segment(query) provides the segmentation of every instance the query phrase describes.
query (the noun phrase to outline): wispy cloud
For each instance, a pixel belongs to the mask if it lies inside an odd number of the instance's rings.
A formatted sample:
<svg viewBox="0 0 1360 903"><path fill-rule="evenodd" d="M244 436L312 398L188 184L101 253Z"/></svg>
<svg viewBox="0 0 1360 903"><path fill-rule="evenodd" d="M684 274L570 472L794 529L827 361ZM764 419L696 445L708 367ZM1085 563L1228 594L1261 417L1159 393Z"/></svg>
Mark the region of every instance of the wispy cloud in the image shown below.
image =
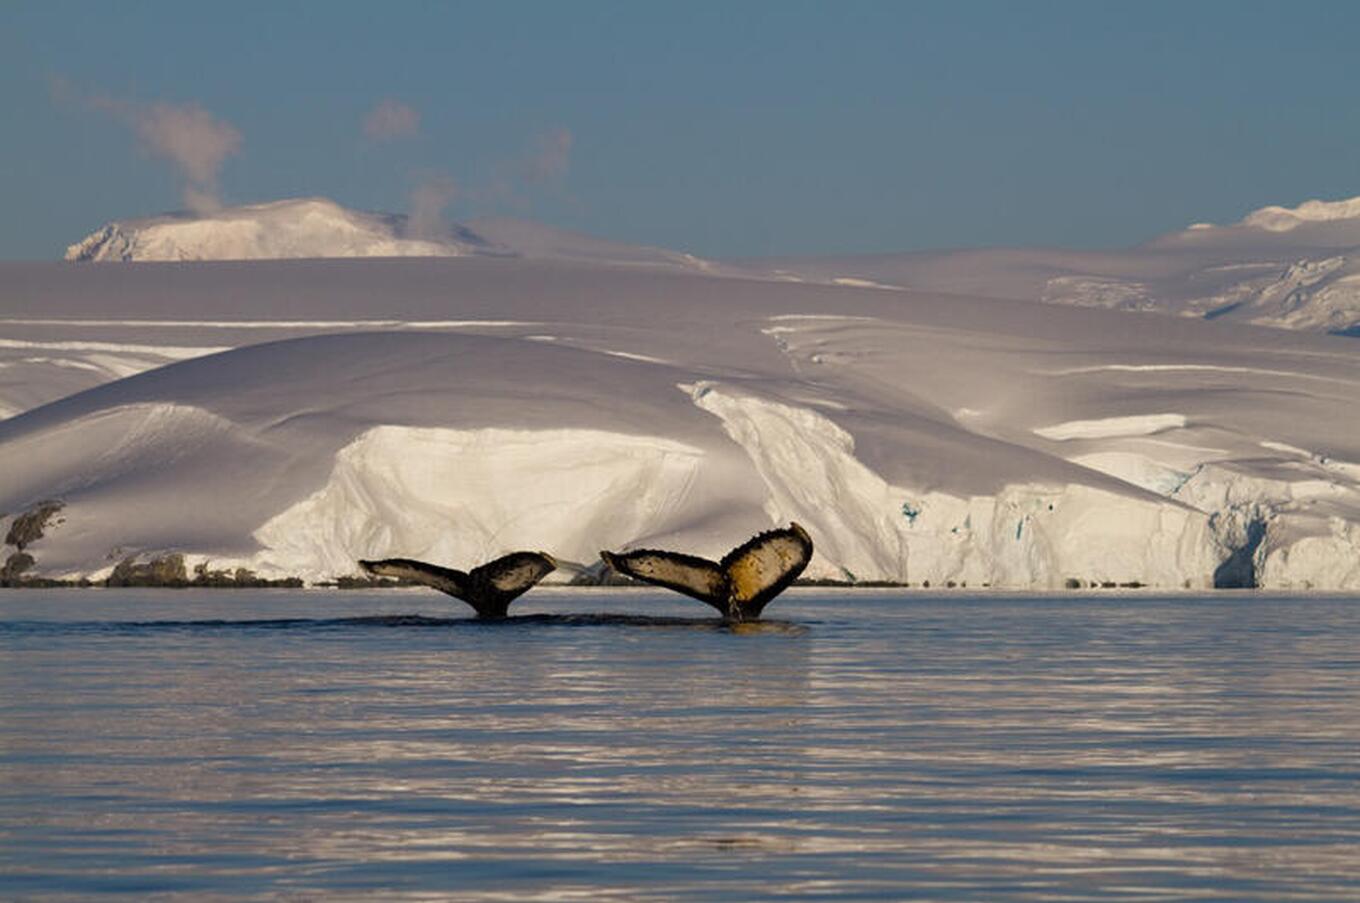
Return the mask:
<svg viewBox="0 0 1360 903"><path fill-rule="evenodd" d="M80 92L64 80L54 80L52 85L54 98L109 115L128 126L148 153L171 163L183 181L182 196L186 206L197 213L209 212L221 206L218 182L221 169L226 159L239 151L243 137L234 126L194 102L180 103L148 103L96 93L88 94Z"/></svg>
<svg viewBox="0 0 1360 903"><path fill-rule="evenodd" d="M372 141L393 141L414 138L419 134L421 117L419 111L408 105L394 99L389 98L381 101L364 116L362 123L364 135Z"/></svg>
<svg viewBox="0 0 1360 903"><path fill-rule="evenodd" d="M507 204L522 210L532 206L531 195L536 191L545 189L562 194L571 163L574 135L569 129L559 127L538 133L531 138L527 149L517 155L504 159L495 165L489 182L473 193L481 202Z"/></svg>

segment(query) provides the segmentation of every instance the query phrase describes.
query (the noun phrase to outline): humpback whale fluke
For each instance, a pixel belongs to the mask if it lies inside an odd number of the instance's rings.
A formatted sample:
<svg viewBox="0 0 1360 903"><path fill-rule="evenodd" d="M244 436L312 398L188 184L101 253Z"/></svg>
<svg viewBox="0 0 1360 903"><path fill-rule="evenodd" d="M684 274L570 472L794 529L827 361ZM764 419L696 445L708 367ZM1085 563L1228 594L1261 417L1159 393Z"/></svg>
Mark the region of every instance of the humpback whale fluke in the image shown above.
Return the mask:
<svg viewBox="0 0 1360 903"><path fill-rule="evenodd" d="M430 586L465 602L475 609L480 619L505 619L510 603L558 567L556 560L545 553L518 551L481 565L467 573L410 559L359 560L360 566L371 574L408 580Z"/></svg>
<svg viewBox="0 0 1360 903"><path fill-rule="evenodd" d="M665 587L700 600L718 609L728 621L758 620L763 608L801 574L812 557L813 543L807 532L796 522L787 528L763 532L734 549L716 563L696 556L660 550L641 550L625 553L600 552L602 559L615 570L642 581Z"/></svg>

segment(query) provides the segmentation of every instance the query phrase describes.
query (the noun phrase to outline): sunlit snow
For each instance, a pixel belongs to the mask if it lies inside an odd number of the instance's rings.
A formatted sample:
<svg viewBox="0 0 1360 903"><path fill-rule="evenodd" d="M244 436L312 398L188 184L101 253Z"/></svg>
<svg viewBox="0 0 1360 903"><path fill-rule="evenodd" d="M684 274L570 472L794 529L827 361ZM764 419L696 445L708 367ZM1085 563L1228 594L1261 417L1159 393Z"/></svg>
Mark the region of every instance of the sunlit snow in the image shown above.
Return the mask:
<svg viewBox="0 0 1360 903"><path fill-rule="evenodd" d="M1083 252L1023 252L802 263L803 282L787 281L788 262L697 266L681 255L588 241L505 222L487 243L507 253L363 260L266 260L132 265L0 264L0 457L0 526L47 498L65 501L61 522L30 547L37 574L99 577L124 557L182 553L188 561L316 580L352 573L356 557L415 556L461 566L516 548L537 548L589 566L603 549L655 544L715 557L756 530L795 519L812 531L818 547L809 577L1036 589L1125 582L1172 588L1213 586L1244 555L1250 580L1273 587L1360 588L1360 431L1348 414L1360 392L1356 340L1149 312L1138 298L1169 305L1166 286L1282 279L1262 245L1235 244L1250 224L1202 230L1213 253L1190 250L1174 261L1154 247L1099 258ZM1285 271L1304 310L1344 280L1351 263L1320 263L1293 250ZM1103 302L1038 303L1051 278L1079 293ZM1130 295L1110 280L1141 286Z"/></svg>

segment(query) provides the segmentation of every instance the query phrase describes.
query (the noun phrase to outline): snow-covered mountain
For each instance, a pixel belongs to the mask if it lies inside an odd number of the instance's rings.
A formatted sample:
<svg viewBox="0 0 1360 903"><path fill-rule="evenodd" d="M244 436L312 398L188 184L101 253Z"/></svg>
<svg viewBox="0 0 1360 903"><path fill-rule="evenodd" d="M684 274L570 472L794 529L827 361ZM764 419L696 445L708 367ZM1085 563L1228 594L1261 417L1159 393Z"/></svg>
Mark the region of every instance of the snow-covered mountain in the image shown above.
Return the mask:
<svg viewBox="0 0 1360 903"><path fill-rule="evenodd" d="M402 555L462 565L522 546L592 565L600 548L658 544L712 556L769 524L798 520L818 543L811 576L1032 588L1130 582L1177 588L1251 581L1274 587L1360 589L1360 430L1348 414L1360 389L1355 340L1237 325L1005 299L719 276L651 266L477 256L449 259L216 262L163 267L0 266L0 346L13 416L0 424L0 537L21 523L31 574L101 576L122 559L180 553L191 563L315 579L353 572L356 557ZM60 398L71 382L47 395L34 383L68 371L90 374L90 389ZM64 504L37 539L31 525L51 500ZM156 367L124 377L113 369L131 358Z"/></svg>
<svg viewBox="0 0 1360 903"><path fill-rule="evenodd" d="M1360 245L1360 196L1336 201L1309 200L1294 208L1272 205L1251 212L1237 223L1224 226L1207 223L1195 223L1184 230L1161 238L1156 243L1166 245L1259 245L1266 241L1273 244L1292 243L1307 247L1344 248Z"/></svg>
<svg viewBox="0 0 1360 903"><path fill-rule="evenodd" d="M466 229L449 229L436 236L407 236L406 217L358 212L322 198L306 198L227 208L205 215L179 214L110 223L67 249L65 257L70 261L164 261L344 257L463 256L482 253L510 253Z"/></svg>
<svg viewBox="0 0 1360 903"><path fill-rule="evenodd" d="M524 221L503 218L479 219L470 223L416 231L405 215L370 213L349 209L324 198L304 198L225 208L207 215L178 214L109 223L66 250L65 260L106 262L244 260L373 257L451 257L482 256L572 260L710 271L716 267L689 254L608 241Z"/></svg>

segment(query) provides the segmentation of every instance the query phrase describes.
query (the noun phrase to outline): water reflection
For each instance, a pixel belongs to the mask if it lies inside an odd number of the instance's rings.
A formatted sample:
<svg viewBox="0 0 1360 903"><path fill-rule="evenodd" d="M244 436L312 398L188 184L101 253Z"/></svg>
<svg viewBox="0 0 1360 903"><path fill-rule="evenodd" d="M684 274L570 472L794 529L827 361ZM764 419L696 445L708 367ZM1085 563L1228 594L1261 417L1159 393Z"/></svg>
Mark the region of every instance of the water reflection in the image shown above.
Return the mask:
<svg viewBox="0 0 1360 903"><path fill-rule="evenodd" d="M32 594L0 595L0 895L106 890L489 899L840 896L1025 899L1343 898L1360 880L1360 756L1360 606L1340 600L1072 600L796 596L779 602L780 622L736 633L649 596L550 599L511 624L489 625L411 610L410 597L352 597L320 605L315 595L261 597L101 597L101 610L31 611Z"/></svg>

